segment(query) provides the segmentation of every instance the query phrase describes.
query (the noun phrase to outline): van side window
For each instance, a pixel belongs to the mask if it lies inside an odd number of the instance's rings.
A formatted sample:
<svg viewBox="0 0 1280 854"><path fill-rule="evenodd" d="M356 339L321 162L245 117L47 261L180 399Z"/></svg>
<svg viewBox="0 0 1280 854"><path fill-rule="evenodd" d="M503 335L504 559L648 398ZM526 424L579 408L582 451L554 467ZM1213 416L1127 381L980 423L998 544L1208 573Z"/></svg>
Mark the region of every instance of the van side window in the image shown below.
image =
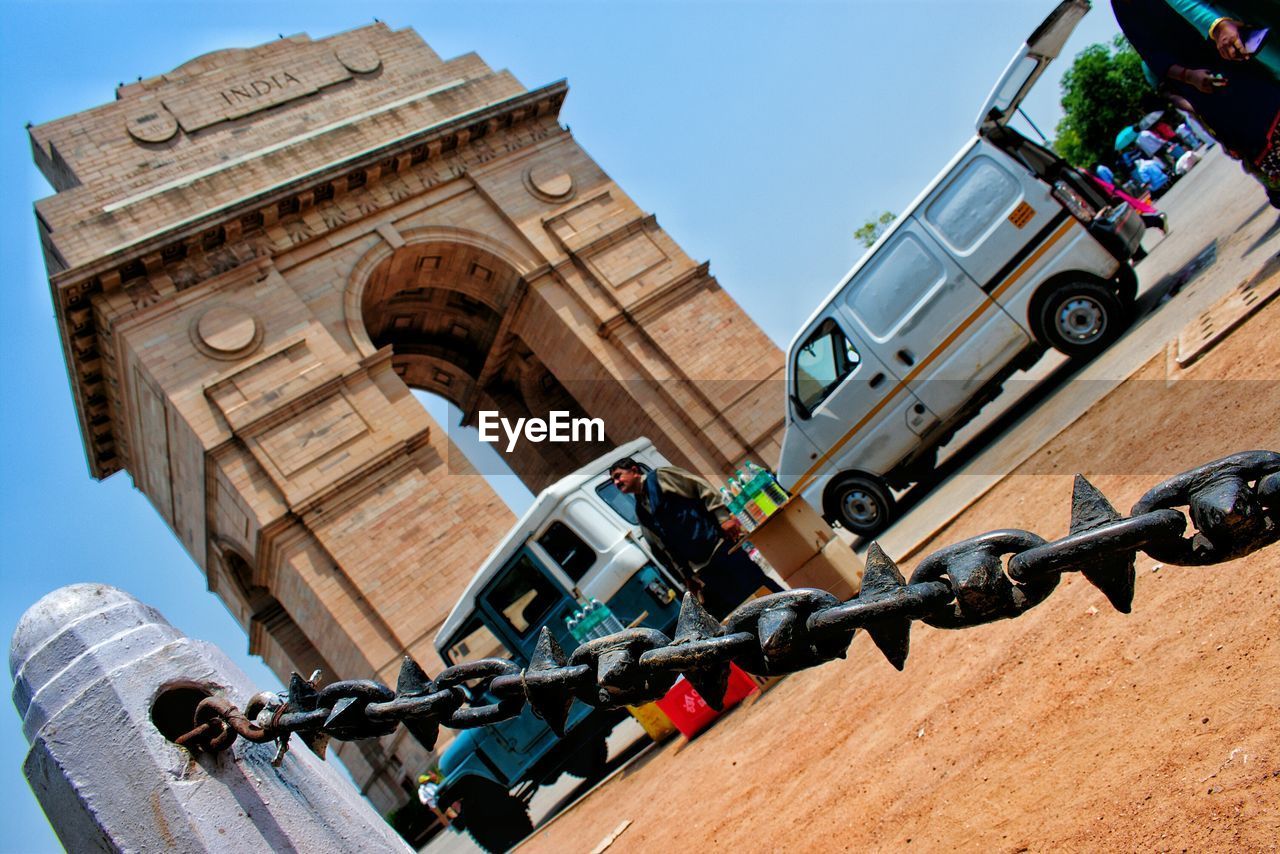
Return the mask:
<svg viewBox="0 0 1280 854"><path fill-rule="evenodd" d="M800 347L795 362L794 386L798 397L805 408L811 411L846 377L853 372L861 361L861 356L833 319L827 318Z"/></svg>
<svg viewBox="0 0 1280 854"><path fill-rule="evenodd" d="M555 584L535 566L527 554L521 554L514 565L508 570L486 596L489 603L519 635L523 636L542 623L552 608L562 597Z"/></svg>
<svg viewBox="0 0 1280 854"><path fill-rule="evenodd" d="M874 339L881 342L887 341L897 329L929 299L935 290L946 283L945 268L914 234L906 233L879 253L873 267L862 272L859 283L847 300L850 309Z"/></svg>
<svg viewBox="0 0 1280 854"><path fill-rule="evenodd" d="M925 218L943 240L957 253L965 253L1009 214L1021 197L1019 183L1009 172L989 157L977 156L926 206Z"/></svg>
<svg viewBox="0 0 1280 854"><path fill-rule="evenodd" d="M595 562L595 552L565 524L559 521L554 521L537 541L548 554L566 573L574 581L580 580Z"/></svg>
<svg viewBox="0 0 1280 854"><path fill-rule="evenodd" d="M631 525L638 525L639 521L636 513L634 496L620 492L610 480L596 486L596 492L606 504ZM650 467L642 463L638 463L640 467L646 474L650 471Z"/></svg>

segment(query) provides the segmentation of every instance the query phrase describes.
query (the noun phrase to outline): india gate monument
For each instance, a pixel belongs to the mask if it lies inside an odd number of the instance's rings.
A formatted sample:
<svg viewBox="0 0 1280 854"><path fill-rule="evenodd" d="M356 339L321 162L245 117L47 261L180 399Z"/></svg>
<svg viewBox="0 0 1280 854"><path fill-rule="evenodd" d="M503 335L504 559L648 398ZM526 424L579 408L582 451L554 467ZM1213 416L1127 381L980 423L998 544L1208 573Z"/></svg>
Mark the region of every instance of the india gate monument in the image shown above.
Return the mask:
<svg viewBox="0 0 1280 854"><path fill-rule="evenodd" d="M604 441L522 444L504 457L534 492L620 443L648 435L675 464L707 474L729 473L743 458L775 462L781 430L781 354L715 281L585 153L558 118L569 88L564 81L530 89L471 54L443 61L415 32L377 24L315 41L304 35L198 57L166 73L118 87L111 103L29 129L33 156L56 193L36 204L36 215L90 473L101 480L124 469L184 545L214 592L247 630L250 646L280 677L322 669L325 679L372 678L393 684L405 653L437 674L432 638L471 575L516 519L410 393L420 388L453 401L472 425L478 412L495 410L511 420L559 411L604 422ZM366 795L384 812L406 799L406 784L432 757L404 729L379 741L342 743L337 750ZM157 585L179 567L154 567Z"/></svg>

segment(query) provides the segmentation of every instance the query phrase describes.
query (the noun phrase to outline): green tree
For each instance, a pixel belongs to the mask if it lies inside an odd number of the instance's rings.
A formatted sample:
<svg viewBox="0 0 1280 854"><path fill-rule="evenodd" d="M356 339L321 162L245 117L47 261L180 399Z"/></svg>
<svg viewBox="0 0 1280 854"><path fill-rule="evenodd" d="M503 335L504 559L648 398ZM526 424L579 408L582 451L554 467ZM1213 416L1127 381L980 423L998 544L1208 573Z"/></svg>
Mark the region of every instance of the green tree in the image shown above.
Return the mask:
<svg viewBox="0 0 1280 854"><path fill-rule="evenodd" d="M888 226L896 220L896 214L886 211L877 216L870 219L854 231L854 238L867 247L871 247Z"/></svg>
<svg viewBox="0 0 1280 854"><path fill-rule="evenodd" d="M1079 53L1061 80L1064 116L1057 126L1054 147L1061 156L1074 166L1086 168L1101 160L1114 158L1114 142L1116 135L1122 128L1139 120L1143 114L1143 101L1154 93L1154 89L1144 76L1141 58L1122 35L1116 35L1110 45L1095 43Z"/></svg>

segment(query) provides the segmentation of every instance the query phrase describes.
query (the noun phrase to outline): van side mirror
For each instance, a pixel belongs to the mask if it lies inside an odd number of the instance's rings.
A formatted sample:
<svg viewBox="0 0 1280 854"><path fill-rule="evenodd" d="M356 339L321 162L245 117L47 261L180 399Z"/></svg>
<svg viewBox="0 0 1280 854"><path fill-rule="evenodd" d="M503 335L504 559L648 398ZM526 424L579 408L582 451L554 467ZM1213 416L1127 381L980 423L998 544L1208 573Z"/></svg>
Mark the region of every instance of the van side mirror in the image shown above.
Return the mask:
<svg viewBox="0 0 1280 854"><path fill-rule="evenodd" d="M803 420L808 420L812 414L808 408L800 400L795 393L790 393L789 398L791 403L798 416Z"/></svg>

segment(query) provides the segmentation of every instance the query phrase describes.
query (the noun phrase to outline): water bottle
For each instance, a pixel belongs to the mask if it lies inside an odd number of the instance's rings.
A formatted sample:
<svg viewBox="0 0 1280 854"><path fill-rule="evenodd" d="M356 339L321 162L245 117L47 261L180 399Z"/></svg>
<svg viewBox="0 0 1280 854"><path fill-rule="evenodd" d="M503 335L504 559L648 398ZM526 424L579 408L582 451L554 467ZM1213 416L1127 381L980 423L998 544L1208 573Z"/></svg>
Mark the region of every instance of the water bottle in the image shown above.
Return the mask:
<svg viewBox="0 0 1280 854"><path fill-rule="evenodd" d="M746 530L751 530L765 520L765 515L757 503L750 499L736 477L730 477L728 483L731 494L740 499L743 511L750 517L752 523Z"/></svg>
<svg viewBox="0 0 1280 854"><path fill-rule="evenodd" d="M777 505L761 488L762 484L757 480L738 470L737 475L749 502L754 502L760 509L765 518L777 510Z"/></svg>
<svg viewBox="0 0 1280 854"><path fill-rule="evenodd" d="M731 495L727 488L721 486L720 490L722 498L730 512L735 518L744 531L751 529L754 525L749 516L744 510L740 497Z"/></svg>
<svg viewBox="0 0 1280 854"><path fill-rule="evenodd" d="M581 619L579 623L579 632L583 641L591 640L598 636L597 629L601 617L594 605L595 600L593 599L585 603L580 611L581 615Z"/></svg>
<svg viewBox="0 0 1280 854"><path fill-rule="evenodd" d="M753 478L753 482L759 480L763 490L774 503L779 506L785 503L788 499L788 495L777 482L775 476L768 470L747 461L746 466Z"/></svg>
<svg viewBox="0 0 1280 854"><path fill-rule="evenodd" d="M751 560L759 566L762 570L767 572L773 569L771 565L760 551L751 542L745 542L743 548L746 552Z"/></svg>

